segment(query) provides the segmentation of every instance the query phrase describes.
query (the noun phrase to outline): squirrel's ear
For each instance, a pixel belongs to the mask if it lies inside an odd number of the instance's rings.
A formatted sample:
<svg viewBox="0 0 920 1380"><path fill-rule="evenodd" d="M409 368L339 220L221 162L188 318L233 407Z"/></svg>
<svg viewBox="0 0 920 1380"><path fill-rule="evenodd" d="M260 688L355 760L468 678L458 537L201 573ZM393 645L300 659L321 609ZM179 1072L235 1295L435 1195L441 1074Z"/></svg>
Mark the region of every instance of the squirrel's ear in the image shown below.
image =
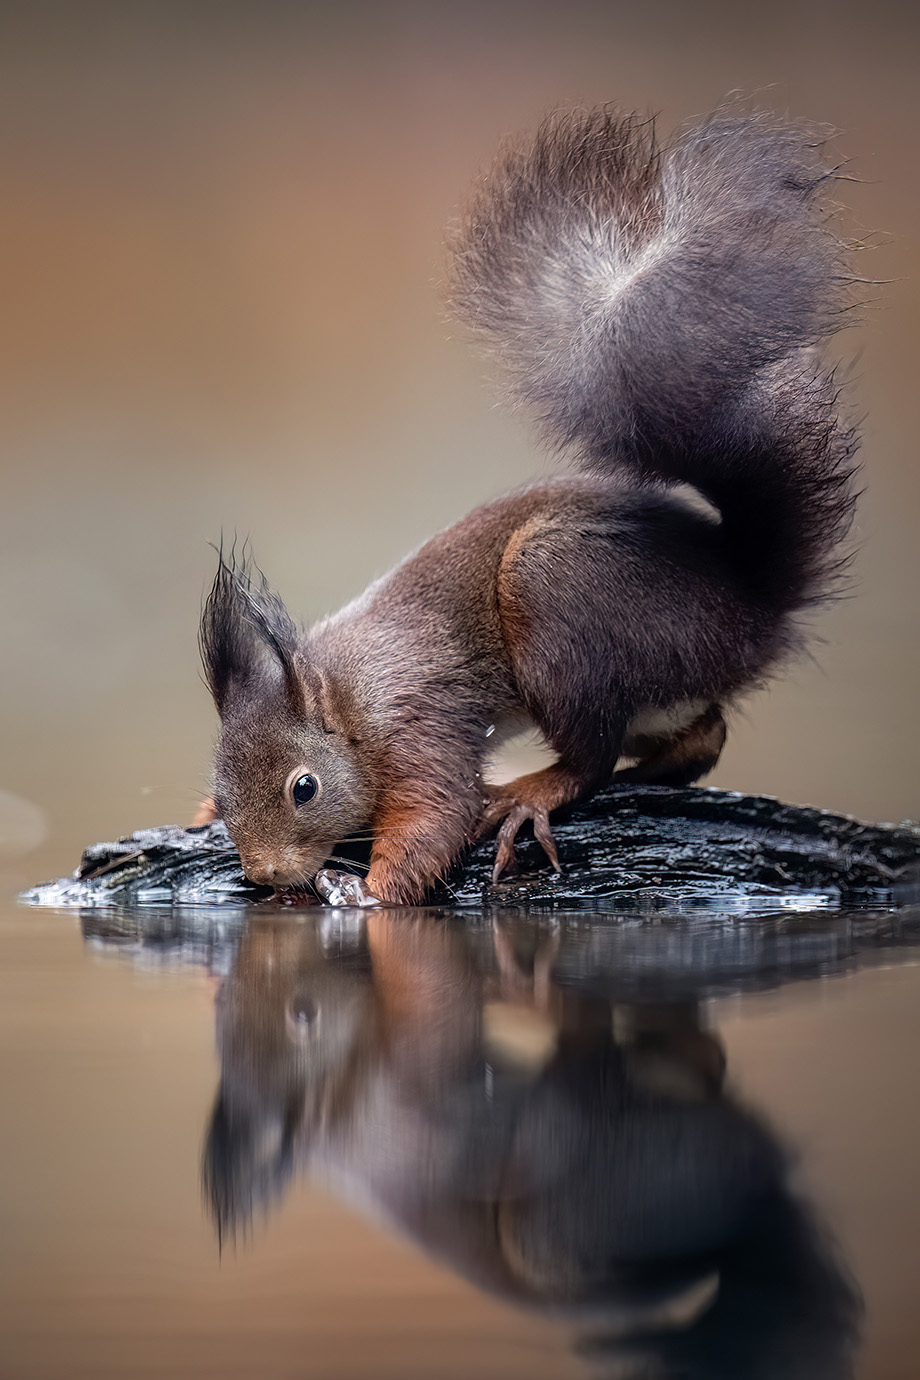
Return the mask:
<svg viewBox="0 0 920 1380"><path fill-rule="evenodd" d="M303 683L296 667L297 631L281 601L273 594L261 574L257 585L253 580L246 562L237 565L232 552L228 562L221 551L216 576L202 613L199 639L205 678L219 713L223 714L230 699L247 685L264 676L268 665L273 662L281 669L286 697L294 713L304 711Z"/></svg>

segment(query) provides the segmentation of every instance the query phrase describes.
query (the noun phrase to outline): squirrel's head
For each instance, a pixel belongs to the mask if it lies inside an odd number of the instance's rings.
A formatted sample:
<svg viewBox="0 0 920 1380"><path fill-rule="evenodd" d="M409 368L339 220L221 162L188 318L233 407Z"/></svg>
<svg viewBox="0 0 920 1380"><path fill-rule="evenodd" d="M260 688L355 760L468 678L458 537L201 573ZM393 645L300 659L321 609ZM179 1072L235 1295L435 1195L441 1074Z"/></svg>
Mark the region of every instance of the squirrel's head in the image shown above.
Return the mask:
<svg viewBox="0 0 920 1380"><path fill-rule="evenodd" d="M221 734L216 757L213 795L219 812L238 850L247 876L256 883L281 887L306 883L326 861L338 841L369 823L374 793L364 761L354 714L337 688L309 660L304 641L281 603L262 579L254 583L246 566L220 557L218 572L203 611L200 640L205 676L221 718Z"/></svg>
<svg viewBox="0 0 920 1380"><path fill-rule="evenodd" d="M217 1042L221 1067L220 1087L207 1132L201 1169L204 1192L221 1240L249 1228L256 1208L266 1213L276 1205L300 1161L308 1155L315 1137L347 1118L369 1068L375 1065L381 1045L377 1026L378 1010L368 954L349 937L343 951L340 936L326 935L320 923L295 923L286 915L248 928L237 949L232 969L221 985L216 1000Z"/></svg>

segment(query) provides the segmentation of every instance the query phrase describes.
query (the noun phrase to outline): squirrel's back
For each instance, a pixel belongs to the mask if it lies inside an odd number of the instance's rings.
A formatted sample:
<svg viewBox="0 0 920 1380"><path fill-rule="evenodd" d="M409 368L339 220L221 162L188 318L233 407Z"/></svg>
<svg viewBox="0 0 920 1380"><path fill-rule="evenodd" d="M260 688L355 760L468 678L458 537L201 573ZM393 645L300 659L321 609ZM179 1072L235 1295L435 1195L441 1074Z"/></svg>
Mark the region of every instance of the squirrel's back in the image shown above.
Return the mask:
<svg viewBox="0 0 920 1380"><path fill-rule="evenodd" d="M454 243L452 306L493 346L517 399L532 408L547 441L570 450L576 466L600 472L622 467L663 484L690 482L719 509L726 552L752 594L783 615L828 594L839 566L839 543L850 525L853 431L838 420L834 377L820 363L818 346L843 323L849 284L842 243L830 229L820 196L835 173L822 158L822 135L808 126L727 104L661 148L651 122L603 109L553 114L526 146L507 149L481 184Z"/></svg>

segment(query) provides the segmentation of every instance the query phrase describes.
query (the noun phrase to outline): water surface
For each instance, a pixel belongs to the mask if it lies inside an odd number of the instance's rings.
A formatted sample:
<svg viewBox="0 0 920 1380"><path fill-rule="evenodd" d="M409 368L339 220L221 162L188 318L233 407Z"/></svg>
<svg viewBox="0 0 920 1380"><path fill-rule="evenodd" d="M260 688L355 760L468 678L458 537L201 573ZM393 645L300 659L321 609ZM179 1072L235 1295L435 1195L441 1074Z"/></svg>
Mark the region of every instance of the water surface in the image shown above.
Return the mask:
<svg viewBox="0 0 920 1380"><path fill-rule="evenodd" d="M914 1258L920 1218L915 1051L920 1033L917 914L662 915L653 921L591 912L539 917L410 911L361 918L350 912L159 911L78 915L8 906L0 917L0 1161L4 1170L0 1256L0 1374L7 1380L94 1376L516 1377L639 1376L914 1378L920 1349Z"/></svg>

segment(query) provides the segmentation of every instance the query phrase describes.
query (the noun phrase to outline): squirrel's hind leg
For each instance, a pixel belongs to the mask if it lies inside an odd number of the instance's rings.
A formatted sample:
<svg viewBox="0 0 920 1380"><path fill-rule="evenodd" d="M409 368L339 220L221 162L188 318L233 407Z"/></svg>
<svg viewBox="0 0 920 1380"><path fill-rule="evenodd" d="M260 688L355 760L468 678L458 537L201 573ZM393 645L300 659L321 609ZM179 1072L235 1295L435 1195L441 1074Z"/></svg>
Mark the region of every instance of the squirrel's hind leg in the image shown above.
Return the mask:
<svg viewBox="0 0 920 1380"><path fill-rule="evenodd" d="M616 771L612 779L614 784L644 783L679 787L688 786L713 770L717 763L726 739L726 725L721 706L713 703L700 716L668 738L652 740L647 751L639 753L640 760L634 766ZM631 745L627 742L625 748L628 753Z"/></svg>

